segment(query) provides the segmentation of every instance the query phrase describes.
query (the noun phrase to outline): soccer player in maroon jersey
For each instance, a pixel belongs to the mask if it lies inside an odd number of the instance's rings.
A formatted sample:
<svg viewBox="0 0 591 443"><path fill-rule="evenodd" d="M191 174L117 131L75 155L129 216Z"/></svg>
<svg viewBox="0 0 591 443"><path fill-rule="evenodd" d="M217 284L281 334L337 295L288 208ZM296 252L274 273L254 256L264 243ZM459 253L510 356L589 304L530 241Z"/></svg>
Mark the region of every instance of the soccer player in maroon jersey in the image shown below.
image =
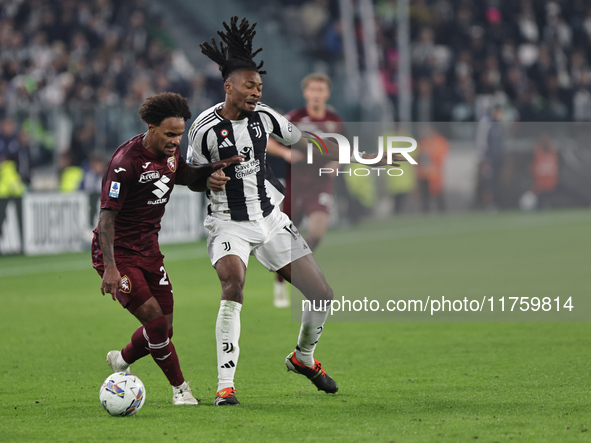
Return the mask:
<svg viewBox="0 0 591 443"><path fill-rule="evenodd" d="M319 245L329 225L331 210L334 201L333 192L333 185L334 177L326 174L319 176L318 171L320 167L336 169L332 160L327 160L323 163L308 164L304 159L304 155L301 151L293 150L279 143L273 139L269 139L267 149L268 153L282 158L292 166L287 169L286 186L286 192L282 210L288 215L298 229L306 215L308 223L305 240L313 251ZM306 106L290 111L285 117L293 123L297 123L300 130L316 133L342 133L342 118L327 106L327 102L330 96L331 80L325 73L313 73L306 76L301 83ZM277 273L274 289L274 306L279 307L290 307L286 281ZM298 189L297 195L292 194L292 189Z"/></svg>
<svg viewBox="0 0 591 443"><path fill-rule="evenodd" d="M148 98L142 105L138 113L148 126L146 133L137 135L124 143L113 154L103 178L99 219L92 244L93 266L102 277L101 293L108 293L139 320L142 326L133 333L131 340L122 351L109 351L107 361L114 372L127 372L131 364L150 353L173 387L173 405L194 405L198 404L185 380L181 371L177 354L172 343L173 297L172 287L164 266L158 240L161 220L175 184L188 185L195 190L224 190L224 177L211 184L209 178L214 171L241 161L242 157L236 156L225 160L196 167L186 163L178 148L185 129L185 122L192 117L187 100L178 94L166 92Z"/></svg>

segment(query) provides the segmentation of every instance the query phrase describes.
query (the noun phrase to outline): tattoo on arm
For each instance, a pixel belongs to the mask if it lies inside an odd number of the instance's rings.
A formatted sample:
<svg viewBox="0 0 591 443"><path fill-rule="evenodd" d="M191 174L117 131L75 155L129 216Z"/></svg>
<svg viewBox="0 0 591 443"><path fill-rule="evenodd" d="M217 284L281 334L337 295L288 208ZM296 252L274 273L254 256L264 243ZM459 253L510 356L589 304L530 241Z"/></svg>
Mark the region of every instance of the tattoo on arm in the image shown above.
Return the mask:
<svg viewBox="0 0 591 443"><path fill-rule="evenodd" d="M117 211L101 209L99 215L98 229L100 246L102 251L104 264L105 267L115 263L114 253L115 220L117 213Z"/></svg>

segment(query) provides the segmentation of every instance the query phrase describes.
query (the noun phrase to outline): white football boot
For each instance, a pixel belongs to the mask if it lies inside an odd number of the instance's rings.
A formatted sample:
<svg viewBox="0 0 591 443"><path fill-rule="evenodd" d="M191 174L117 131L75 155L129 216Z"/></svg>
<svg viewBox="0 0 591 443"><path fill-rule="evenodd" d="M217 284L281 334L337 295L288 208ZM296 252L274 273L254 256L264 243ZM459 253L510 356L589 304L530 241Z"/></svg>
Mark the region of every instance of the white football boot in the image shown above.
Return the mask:
<svg viewBox="0 0 591 443"><path fill-rule="evenodd" d="M172 401L173 405L198 405L198 400L193 397L191 389L187 382L183 382L183 384L177 387L172 387L173 391L173 397Z"/></svg>
<svg viewBox="0 0 591 443"><path fill-rule="evenodd" d="M130 365L124 362L124 361L120 356L121 352L117 350L113 350L107 353L106 361L109 365L114 373L121 372L129 373L130 369ZM123 364L119 363L123 361Z"/></svg>

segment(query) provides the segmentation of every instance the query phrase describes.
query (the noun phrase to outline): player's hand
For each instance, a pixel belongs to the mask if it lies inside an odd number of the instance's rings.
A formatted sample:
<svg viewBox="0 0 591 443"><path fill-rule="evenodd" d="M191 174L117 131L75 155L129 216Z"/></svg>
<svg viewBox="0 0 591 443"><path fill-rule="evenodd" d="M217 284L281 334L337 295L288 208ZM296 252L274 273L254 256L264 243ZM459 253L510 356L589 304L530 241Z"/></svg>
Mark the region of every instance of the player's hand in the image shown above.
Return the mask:
<svg viewBox="0 0 591 443"><path fill-rule="evenodd" d="M105 271L103 275L101 286L101 292L103 296L107 293L111 294L114 301L116 298L116 291L121 288L121 276L115 264L105 266Z"/></svg>
<svg viewBox="0 0 591 443"><path fill-rule="evenodd" d="M211 164L213 171L217 171L226 167L232 164L240 163L243 162L244 158L247 158L243 155L235 155L233 157L215 162Z"/></svg>
<svg viewBox="0 0 591 443"><path fill-rule="evenodd" d="M222 169L219 169L210 176L207 180L208 188L215 192L224 191L226 183L231 179L226 176Z"/></svg>

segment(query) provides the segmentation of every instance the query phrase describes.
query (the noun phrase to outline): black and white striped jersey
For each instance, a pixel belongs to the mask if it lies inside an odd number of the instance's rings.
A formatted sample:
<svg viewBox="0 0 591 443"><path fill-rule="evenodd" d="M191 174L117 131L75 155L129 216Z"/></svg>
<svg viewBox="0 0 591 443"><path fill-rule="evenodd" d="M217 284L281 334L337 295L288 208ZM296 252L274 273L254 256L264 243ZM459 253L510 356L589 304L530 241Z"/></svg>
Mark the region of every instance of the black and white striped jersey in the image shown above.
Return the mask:
<svg viewBox="0 0 591 443"><path fill-rule="evenodd" d="M266 105L258 103L251 116L240 120L229 120L221 116L218 111L224 103L220 103L201 113L193 123L189 131L189 144L186 160L196 165L218 161L237 155L247 156L242 163L231 165L223 171L231 179L226 185L225 191L219 192L208 191L207 195L210 201L208 212L218 218L240 221L260 219L267 216L282 199L276 199L277 189L283 189L279 182L267 173L266 160L266 147L269 135L285 145L297 144L301 136L301 132L282 115Z"/></svg>

